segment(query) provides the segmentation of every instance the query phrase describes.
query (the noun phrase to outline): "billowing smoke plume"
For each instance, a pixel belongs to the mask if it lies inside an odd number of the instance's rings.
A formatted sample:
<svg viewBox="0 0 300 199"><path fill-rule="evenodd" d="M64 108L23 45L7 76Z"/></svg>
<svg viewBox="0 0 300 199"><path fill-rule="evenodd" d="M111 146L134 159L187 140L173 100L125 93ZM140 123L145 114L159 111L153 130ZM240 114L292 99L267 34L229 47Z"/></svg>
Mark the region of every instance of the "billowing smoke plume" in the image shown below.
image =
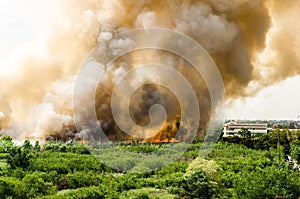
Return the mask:
<svg viewBox="0 0 300 199"><path fill-rule="evenodd" d="M299 15L300 2L291 0L286 1L276 0L159 0L129 0L125 1L117 0L106 1L84 0L63 1L64 15L61 24L53 27L53 32L45 43L46 49L43 56L29 56L22 64L21 69L10 77L1 77L0 92L0 115L1 135L10 135L20 139L44 139L49 135L55 135L63 139L68 137L88 138L89 134L83 123L79 133L74 128L72 106L72 96L77 72L86 57L91 50L98 46L98 51L110 51L117 54L131 43L125 39L121 41L112 39L114 35L127 29L149 27L161 27L173 29L188 35L197 41L205 48L215 61L222 75L226 89L226 94L228 98L242 97L255 94L261 87L300 73L300 60L299 41L300 26L297 22ZM96 97L96 107L97 117L106 134L115 138L126 138L114 122L110 107L110 102L112 90L119 78L129 69L141 64L159 62L174 67L184 75L191 83L196 92L201 112L200 128L204 128L210 117L210 101L208 92L202 80L184 60L166 52L150 51L132 53L121 58L114 63L114 67L108 70L101 85L97 88ZM130 110L133 120L140 125L146 125L149 121L148 113L150 105L157 104L165 105L168 115L167 121L172 123L180 113L180 109L174 96L166 89L155 85L149 84L137 90L131 99ZM82 101L74 106L83 106L90 102L86 98L91 92L88 87L82 89ZM177 126L168 126L169 130ZM87 78L87 85L89 81L96 81Z"/></svg>

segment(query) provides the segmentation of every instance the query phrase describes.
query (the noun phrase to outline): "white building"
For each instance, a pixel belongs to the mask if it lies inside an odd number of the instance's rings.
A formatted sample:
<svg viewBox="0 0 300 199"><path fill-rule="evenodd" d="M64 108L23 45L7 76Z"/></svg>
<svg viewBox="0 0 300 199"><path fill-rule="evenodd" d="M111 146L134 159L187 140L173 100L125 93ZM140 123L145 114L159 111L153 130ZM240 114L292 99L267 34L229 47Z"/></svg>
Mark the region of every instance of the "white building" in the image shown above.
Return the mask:
<svg viewBox="0 0 300 199"><path fill-rule="evenodd" d="M223 125L223 135L224 137L231 136L239 136L239 132L243 130L243 129L247 129L252 135L254 134L263 133L267 133L267 123L262 123L258 124L252 123L254 124L246 123L240 123L234 122L230 122Z"/></svg>

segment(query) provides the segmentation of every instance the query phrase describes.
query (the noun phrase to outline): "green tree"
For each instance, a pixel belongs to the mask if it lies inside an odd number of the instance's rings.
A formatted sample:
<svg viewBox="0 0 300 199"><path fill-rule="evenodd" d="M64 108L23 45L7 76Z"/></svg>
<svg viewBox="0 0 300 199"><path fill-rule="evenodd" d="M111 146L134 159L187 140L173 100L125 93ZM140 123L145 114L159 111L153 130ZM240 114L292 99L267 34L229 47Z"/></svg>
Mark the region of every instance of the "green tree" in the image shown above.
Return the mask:
<svg viewBox="0 0 300 199"><path fill-rule="evenodd" d="M248 129L242 128L238 133L244 138L251 138L251 133Z"/></svg>
<svg viewBox="0 0 300 199"><path fill-rule="evenodd" d="M216 188L214 184L210 182L207 176L204 171L200 170L195 172L194 172L190 175L179 178L176 179L173 183L173 185L171 191L172 194L176 194L182 197L189 198L201 198L205 199L207 198L211 198L216 194L217 194Z"/></svg>
<svg viewBox="0 0 300 199"><path fill-rule="evenodd" d="M9 153L10 151L14 146L14 144L11 137L9 136L2 136L4 137L0 138L0 153Z"/></svg>
<svg viewBox="0 0 300 199"><path fill-rule="evenodd" d="M22 198L34 198L38 196L41 196L53 194L57 192L56 187L52 185L54 184L48 182L44 182L44 181L38 173L27 174L22 180L22 183L20 187L16 187L16 189L17 189L21 192L20 195L22 195Z"/></svg>
<svg viewBox="0 0 300 199"><path fill-rule="evenodd" d="M298 163L300 163L300 140L293 140L290 145L291 146L290 151L293 159L296 160L297 160Z"/></svg>
<svg viewBox="0 0 300 199"><path fill-rule="evenodd" d="M23 149L27 150L31 150L33 147L30 142L29 140L25 140L23 146L22 145Z"/></svg>
<svg viewBox="0 0 300 199"><path fill-rule="evenodd" d="M275 156L274 161L275 161L274 163L279 169L287 167L286 166L286 164L284 151L284 147L279 144L279 141L275 150L274 148L275 152Z"/></svg>
<svg viewBox="0 0 300 199"><path fill-rule="evenodd" d="M289 170L280 170L274 166L272 167L267 167L263 169L258 167L257 170L250 172L244 172L238 173L233 181L233 187L232 191L233 191L234 198L245 199L271 198L275 198L280 196L287 199L297 199L300 195L300 175L298 172L294 172Z"/></svg>
<svg viewBox="0 0 300 199"><path fill-rule="evenodd" d="M41 145L40 147L39 141L36 141L34 147L35 152L36 151L40 151L41 149Z"/></svg>
<svg viewBox="0 0 300 199"><path fill-rule="evenodd" d="M28 168L31 158L32 160L35 156L35 154L32 146L28 140L25 140L25 141L22 147L17 146L13 146L9 152L9 155L7 159L7 163L9 164L12 169L19 168Z"/></svg>

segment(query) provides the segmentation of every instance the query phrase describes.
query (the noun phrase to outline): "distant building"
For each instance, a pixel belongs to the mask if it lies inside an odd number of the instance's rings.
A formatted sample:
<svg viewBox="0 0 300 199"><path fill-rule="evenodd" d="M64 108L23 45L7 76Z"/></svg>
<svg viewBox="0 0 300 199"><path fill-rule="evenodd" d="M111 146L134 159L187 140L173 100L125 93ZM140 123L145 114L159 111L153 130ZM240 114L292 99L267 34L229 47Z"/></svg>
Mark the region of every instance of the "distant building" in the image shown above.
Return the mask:
<svg viewBox="0 0 300 199"><path fill-rule="evenodd" d="M282 122L280 123L274 123L272 126L273 129L278 128L282 128L284 125Z"/></svg>
<svg viewBox="0 0 300 199"><path fill-rule="evenodd" d="M246 129L252 134L250 135L256 134L260 134L267 133L267 123L244 123L232 122L228 122L230 123L225 123L223 126L223 135L224 137L231 136L240 136L239 133L241 131L244 129Z"/></svg>

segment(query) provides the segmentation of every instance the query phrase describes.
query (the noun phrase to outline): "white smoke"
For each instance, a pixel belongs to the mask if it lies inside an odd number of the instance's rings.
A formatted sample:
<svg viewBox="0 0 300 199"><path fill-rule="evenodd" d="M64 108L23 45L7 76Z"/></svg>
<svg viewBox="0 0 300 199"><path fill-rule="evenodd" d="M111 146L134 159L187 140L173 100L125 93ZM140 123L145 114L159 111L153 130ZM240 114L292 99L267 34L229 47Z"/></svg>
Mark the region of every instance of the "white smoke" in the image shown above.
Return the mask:
<svg viewBox="0 0 300 199"><path fill-rule="evenodd" d="M85 76L81 77L84 83L79 90L80 96L72 103L75 75L84 59L93 48L97 47L98 55L108 51L111 55L119 55L132 46L134 42L128 38L113 38L117 33L128 29L154 26L169 28L185 33L201 44L213 58L219 68L225 83L228 98L242 97L253 94L261 87L300 73L299 66L300 61L299 38L300 29L298 23L300 3L296 1L262 0L203 0L199 1L181 0L168 0L164 1L146 0L111 1L77 0L60 2L60 6L65 10L58 15L60 19L53 27L43 45L45 45L42 56L38 53L26 57L13 77L1 77L0 94L1 99L0 108L0 115L1 135L10 135L22 139L26 138L43 139L48 135L61 134L66 126L73 126L73 120L72 104L76 108L85 109L95 91L90 89L89 85L97 82L99 77L95 75L99 68L106 68L101 63L101 57L93 63L95 70L85 72ZM209 121L210 113L209 109L210 103L203 84L198 82L197 78L184 61L167 53L157 52L135 52L118 60L103 79L104 88L99 88L100 98L96 100L97 113L104 126L111 131L117 131L104 117L111 118L110 111L109 93L114 85L127 69L133 68L142 63L157 62L176 67L194 84L198 84L196 97L201 98L200 104L203 123L202 127ZM176 106L176 102L166 103L154 92L154 97L144 101L146 105L136 98L134 102L142 107L158 101ZM82 125L88 123L85 119L90 117L90 112L83 110ZM136 94L141 97L148 94Z"/></svg>

